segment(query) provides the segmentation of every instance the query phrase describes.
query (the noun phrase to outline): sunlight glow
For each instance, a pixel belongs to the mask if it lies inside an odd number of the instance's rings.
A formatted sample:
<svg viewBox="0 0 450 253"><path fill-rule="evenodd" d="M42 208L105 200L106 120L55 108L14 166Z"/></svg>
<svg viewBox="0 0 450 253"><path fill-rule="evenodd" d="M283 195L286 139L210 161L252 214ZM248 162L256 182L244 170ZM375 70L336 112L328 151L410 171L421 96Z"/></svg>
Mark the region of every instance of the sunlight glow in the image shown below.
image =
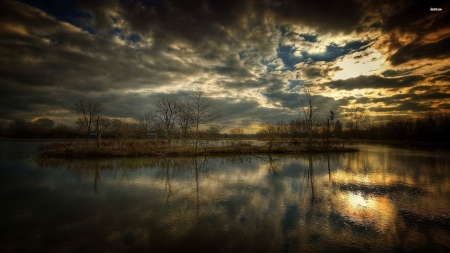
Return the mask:
<svg viewBox="0 0 450 253"><path fill-rule="evenodd" d="M393 224L395 217L395 207L387 197L364 196L360 193L350 193L342 194L340 198L342 202L343 206L341 211L342 215L351 221L366 226L371 226L381 233L393 229L391 225Z"/></svg>
<svg viewBox="0 0 450 253"><path fill-rule="evenodd" d="M334 75L333 80L337 80L341 79L344 80L349 78L356 77L362 75L375 75L381 73L387 69L383 63L385 60L383 55L376 50L372 49L369 49L362 52L357 52L346 56L336 62L336 66L342 67L340 68L344 69L338 72Z"/></svg>

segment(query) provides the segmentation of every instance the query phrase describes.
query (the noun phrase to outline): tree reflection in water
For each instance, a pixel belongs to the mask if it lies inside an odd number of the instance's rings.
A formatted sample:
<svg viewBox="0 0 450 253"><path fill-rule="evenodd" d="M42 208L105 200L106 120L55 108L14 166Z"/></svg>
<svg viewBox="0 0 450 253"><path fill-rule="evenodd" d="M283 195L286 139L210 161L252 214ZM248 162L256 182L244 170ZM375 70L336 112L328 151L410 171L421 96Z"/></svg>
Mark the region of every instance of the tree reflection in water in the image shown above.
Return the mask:
<svg viewBox="0 0 450 253"><path fill-rule="evenodd" d="M396 249L407 250L413 242L413 251L428 248L442 251L450 248L450 204L447 197L450 193L449 158L435 158L431 160L426 156L403 154L396 156L391 149L376 151L363 151L358 154L310 154L290 156L277 155L257 156L151 158L73 160L49 159L37 161L42 169L57 167L68 171L80 181L94 180L94 193L104 196L120 191L131 204L122 208L120 214L113 214L103 219L117 219L117 215L130 223L122 223L116 230L123 231L148 231L145 244L134 245L139 249L154 251L175 251L184 247L200 250L210 247L221 250L238 251L372 251ZM113 201L99 203L109 207L120 204ZM119 180L111 176L118 172L123 174ZM105 238L112 238L109 231L103 231ZM100 221L90 226L102 225Z"/></svg>

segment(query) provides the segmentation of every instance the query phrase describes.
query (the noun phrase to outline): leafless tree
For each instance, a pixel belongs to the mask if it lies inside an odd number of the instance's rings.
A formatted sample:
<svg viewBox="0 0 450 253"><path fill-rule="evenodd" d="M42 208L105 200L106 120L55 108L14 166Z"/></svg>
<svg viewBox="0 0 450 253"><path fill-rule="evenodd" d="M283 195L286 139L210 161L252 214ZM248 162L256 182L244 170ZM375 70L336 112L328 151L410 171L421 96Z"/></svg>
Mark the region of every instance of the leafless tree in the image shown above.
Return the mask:
<svg viewBox="0 0 450 253"><path fill-rule="evenodd" d="M190 95L189 102L189 107L191 108L193 115L193 125L195 132L195 149L196 151L199 137L199 128L201 125L213 123L219 119L223 116L222 112L214 107L213 101L210 98L206 97L204 91L195 91Z"/></svg>
<svg viewBox="0 0 450 253"><path fill-rule="evenodd" d="M259 137L264 140L266 140L266 145L268 146L268 150L271 151L276 139L280 138L279 137L277 126L271 123L263 123L261 124L261 128L258 132Z"/></svg>
<svg viewBox="0 0 450 253"><path fill-rule="evenodd" d="M309 145L313 144L312 143L313 122L313 118L316 111L317 107L315 103L315 92L313 88L309 86L303 86L298 88L297 93L299 97L300 101L301 109L304 115L307 125L307 129L309 136Z"/></svg>
<svg viewBox="0 0 450 253"><path fill-rule="evenodd" d="M54 121L49 119L50 118L42 117L44 118L39 118L33 121L33 125L34 125L37 131L44 132L48 131L52 129L54 125Z"/></svg>
<svg viewBox="0 0 450 253"><path fill-rule="evenodd" d="M75 112L79 117L77 121L77 124L79 124L86 130L88 134L91 132L93 122L96 125L95 121L99 121L102 115L104 108L103 106L100 102L92 100L80 99L79 100L75 102L73 109Z"/></svg>
<svg viewBox="0 0 450 253"><path fill-rule="evenodd" d="M141 132L146 135L147 135L147 132L152 129L154 130L155 126L154 122L155 120L155 114L151 112L146 112L142 114L137 116L136 118L138 125L140 133Z"/></svg>
<svg viewBox="0 0 450 253"><path fill-rule="evenodd" d="M220 136L220 132L225 128L225 126L216 124L211 124L206 131L208 137L214 139L219 137Z"/></svg>
<svg viewBox="0 0 450 253"><path fill-rule="evenodd" d="M189 97L185 97L184 99L180 101L180 107L178 112L176 116L176 120L180 128L181 132L181 137L186 140L188 137L188 133L192 126L194 122L194 112L190 102Z"/></svg>
<svg viewBox="0 0 450 253"><path fill-rule="evenodd" d="M0 120L0 136L5 136L7 134L8 124L7 122L2 120L1 122Z"/></svg>
<svg viewBox="0 0 450 253"><path fill-rule="evenodd" d="M234 128L230 130L230 134L234 136L234 138L242 138L243 134L244 134L244 130L242 128L236 127L238 128Z"/></svg>
<svg viewBox="0 0 450 253"><path fill-rule="evenodd" d="M101 135L103 131L103 125L101 123L102 119L102 115L97 115L95 121L96 124L95 131L97 135L96 136L97 144L97 148L98 150L101 146Z"/></svg>
<svg viewBox="0 0 450 253"><path fill-rule="evenodd" d="M347 114L350 121L351 128L357 131L358 130L362 129L366 123L367 123L369 118L369 114L367 110L354 104L354 105L347 109Z"/></svg>
<svg viewBox="0 0 450 253"><path fill-rule="evenodd" d="M156 118L158 122L161 126L168 141L169 147L171 144L171 142L174 136L175 125L176 121L176 116L180 109L180 104L179 100L175 97L166 96L157 97L153 102L153 104L157 109Z"/></svg>

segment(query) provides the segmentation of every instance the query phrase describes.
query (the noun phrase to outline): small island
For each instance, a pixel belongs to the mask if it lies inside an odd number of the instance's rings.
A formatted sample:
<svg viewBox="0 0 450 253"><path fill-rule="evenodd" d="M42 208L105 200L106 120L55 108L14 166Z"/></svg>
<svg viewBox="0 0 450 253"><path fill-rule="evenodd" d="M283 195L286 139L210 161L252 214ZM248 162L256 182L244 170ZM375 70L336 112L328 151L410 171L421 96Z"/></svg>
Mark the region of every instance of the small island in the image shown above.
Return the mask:
<svg viewBox="0 0 450 253"><path fill-rule="evenodd" d="M42 145L38 151L38 157L45 158L81 158L104 157L130 157L153 156L180 156L211 155L225 155L288 154L316 153L335 152L354 152L359 151L354 143L341 141L330 141L327 146L327 141L317 141L310 143L306 140L267 141L219 140L199 140L196 147L194 140L190 143L184 142L174 145L168 145L167 141L157 140L113 140L103 141L99 147L97 142L87 140L83 141L58 142Z"/></svg>

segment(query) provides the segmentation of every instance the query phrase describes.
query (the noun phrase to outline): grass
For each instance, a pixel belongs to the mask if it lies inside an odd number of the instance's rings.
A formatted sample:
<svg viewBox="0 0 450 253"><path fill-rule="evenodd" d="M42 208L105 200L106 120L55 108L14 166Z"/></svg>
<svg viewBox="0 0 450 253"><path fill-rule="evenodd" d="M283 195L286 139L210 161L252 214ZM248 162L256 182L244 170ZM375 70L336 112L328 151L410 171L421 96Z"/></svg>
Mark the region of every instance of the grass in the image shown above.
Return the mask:
<svg viewBox="0 0 450 253"><path fill-rule="evenodd" d="M110 140L103 141L99 149L95 141L54 143L41 145L38 151L38 157L61 157L70 158L93 157L128 157L151 156L183 156L206 155L235 154L284 154L307 153L334 152L344 152L359 151L351 144L347 142L330 141L328 147L324 141L314 141L310 147L305 141L278 141L260 145L256 145L252 142L232 141L222 142L220 146L211 141L203 141L195 150L193 146L183 145L177 145L169 146L162 141L154 140Z"/></svg>

